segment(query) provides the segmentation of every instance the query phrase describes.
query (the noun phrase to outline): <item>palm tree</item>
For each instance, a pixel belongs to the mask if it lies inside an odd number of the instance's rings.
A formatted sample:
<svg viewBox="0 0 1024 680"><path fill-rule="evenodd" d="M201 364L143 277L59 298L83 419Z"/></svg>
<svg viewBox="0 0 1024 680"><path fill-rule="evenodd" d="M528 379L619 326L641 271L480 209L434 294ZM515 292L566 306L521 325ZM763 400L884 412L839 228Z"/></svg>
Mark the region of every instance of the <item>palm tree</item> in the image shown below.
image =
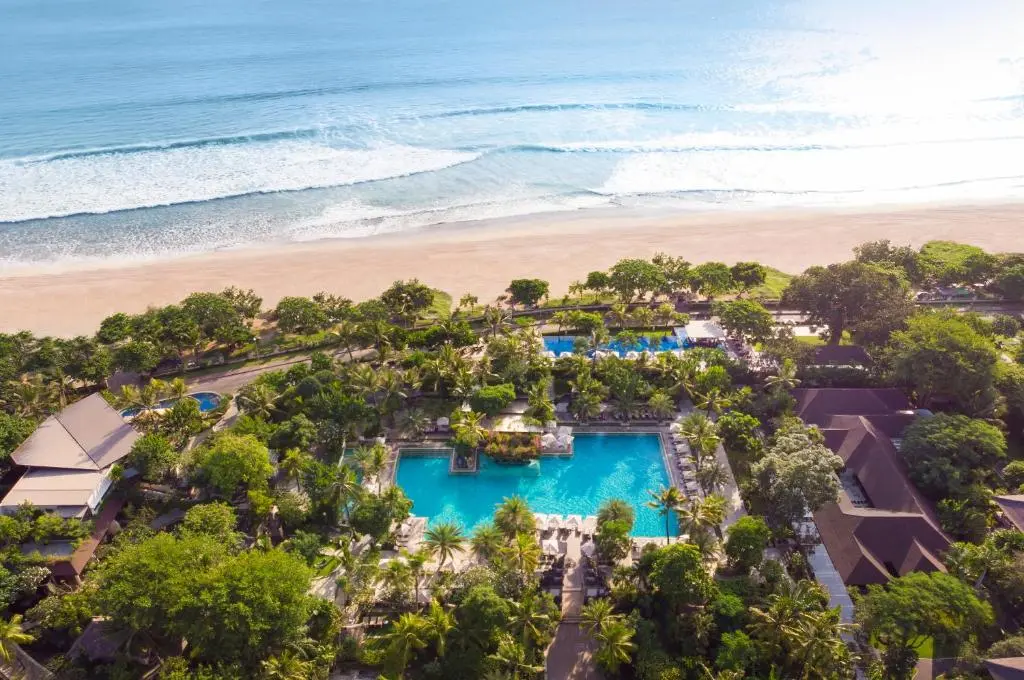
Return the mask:
<svg viewBox="0 0 1024 680"><path fill-rule="evenodd" d="M678 510L683 504L685 499L679 489L673 486L664 487L658 492L648 490L651 500L646 503L647 506L657 510L665 519L665 527L666 543L670 543L671 533L671 521L672 513Z"/></svg>
<svg viewBox="0 0 1024 680"><path fill-rule="evenodd" d="M366 363L360 363L354 365L349 372L349 380L351 385L359 395L375 404L379 386L378 372L370 365Z"/></svg>
<svg viewBox="0 0 1024 680"><path fill-rule="evenodd" d="M423 617L416 614L406 613L401 615L391 628L382 638L387 644L387 655L401 678L407 666L412 653L427 646L427 630Z"/></svg>
<svg viewBox="0 0 1024 680"><path fill-rule="evenodd" d="M267 384L258 382L241 390L236 397L236 401L240 410L244 413L269 421L277 409L278 394Z"/></svg>
<svg viewBox="0 0 1024 680"><path fill-rule="evenodd" d="M702 394L695 395L696 399L695 404L698 408L704 409L710 418L711 412L720 413L732 405L732 400L730 396L718 388L713 388Z"/></svg>
<svg viewBox="0 0 1024 680"><path fill-rule="evenodd" d="M359 327L353 320L341 320L335 327L334 331L340 344L348 354L348 361L353 363L353 352L356 347L360 346L359 339Z"/></svg>
<svg viewBox="0 0 1024 680"><path fill-rule="evenodd" d="M339 469L339 473L336 478L334 484L336 494L345 516L346 523L350 523L350 507L353 502L358 500L363 493L363 489L354 471L347 466L343 465Z"/></svg>
<svg viewBox="0 0 1024 680"><path fill-rule="evenodd" d="M592 636L607 624L607 622L619 616L614 611L614 607L609 599L605 598L597 598L584 605L581 611L582 627L587 634Z"/></svg>
<svg viewBox="0 0 1024 680"><path fill-rule="evenodd" d="M377 493L380 493L382 486L382 476L389 462L389 454L387 448L383 445L378 443L368 447L359 447L353 454L357 462L361 467L365 479L372 478L376 480Z"/></svg>
<svg viewBox="0 0 1024 680"><path fill-rule="evenodd" d="M447 636L455 626L455 621L453 613L444 608L437 600L431 600L427 614L424 618L426 636L434 640L438 657L443 657L445 653Z"/></svg>
<svg viewBox="0 0 1024 680"><path fill-rule="evenodd" d="M414 586L414 602L418 607L420 600L420 587L423 575L424 567L430 556L428 552L422 549L413 553L403 552L403 556L409 568L413 578Z"/></svg>
<svg viewBox="0 0 1024 680"><path fill-rule="evenodd" d="M840 623L839 608L821 611L801 612L796 621L787 632L792 644L790 654L792 668L802 669L801 680L823 680L834 677L843 677L841 670L848 670L851 662L849 650L840 636L853 628L849 624Z"/></svg>
<svg viewBox="0 0 1024 680"><path fill-rule="evenodd" d="M752 637L759 641L769 655L776 656L784 651L793 647L795 629L802 613L818 609L822 601L821 586L811 581L803 580L795 583L785 581L784 591L769 595L766 608L751 606L750 611L752 619L748 627Z"/></svg>
<svg viewBox="0 0 1024 680"><path fill-rule="evenodd" d="M513 680L518 680L524 674L529 677L544 670L543 666L530 663L527 654L527 650L508 633L501 633L497 651L489 657L510 673Z"/></svg>
<svg viewBox="0 0 1024 680"><path fill-rule="evenodd" d="M578 280L570 283L568 287L567 292L571 295L577 296L577 307L582 303L583 297L587 289L584 283Z"/></svg>
<svg viewBox="0 0 1024 680"><path fill-rule="evenodd" d="M609 620L593 637L598 644L598 648L595 653L595 660L611 674L616 674L620 666L624 663L628 663L636 646L632 641L635 630L624 621L620 620Z"/></svg>
<svg viewBox="0 0 1024 680"><path fill-rule="evenodd" d="M711 458L705 458L701 462L696 471L696 476L697 480L706 495L715 489L720 489L728 482L728 474L726 469L717 459Z"/></svg>
<svg viewBox="0 0 1024 680"><path fill-rule="evenodd" d="M686 416L680 423L680 433L687 441L699 463L703 457L715 451L720 440L715 423L703 413L693 412Z"/></svg>
<svg viewBox="0 0 1024 680"><path fill-rule="evenodd" d="M18 415L33 419L41 419L54 411L58 402L53 390L45 383L42 375L37 374L26 380L12 380L8 382L8 396L5 402L11 405Z"/></svg>
<svg viewBox="0 0 1024 680"><path fill-rule="evenodd" d="M408 592L412 589L413 581L412 573L411 569L407 563L401 560L394 559L387 562L379 575L381 582L385 587L388 592L389 596L400 598L403 602L407 598Z"/></svg>
<svg viewBox="0 0 1024 680"><path fill-rule="evenodd" d="M721 532L720 527L725 518L726 512L726 501L723 496L712 494L702 499L695 497L690 499L676 510L679 522L680 530L692 536L701 533L713 533L720 536Z"/></svg>
<svg viewBox="0 0 1024 680"><path fill-rule="evenodd" d="M505 538L502 532L490 522L477 526L473 533L470 543L472 551L480 561L490 561L500 554L502 546L505 542Z"/></svg>
<svg viewBox="0 0 1024 680"><path fill-rule="evenodd" d="M569 381L573 396L569 409L576 419L583 422L600 414L601 404L608 389L594 376L589 368L578 372L575 379Z"/></svg>
<svg viewBox="0 0 1024 680"><path fill-rule="evenodd" d="M772 393L777 394L789 391L796 388L800 384L800 380L796 378L797 370L795 362L791 359L787 358L783 362L774 376L770 376L765 379L765 389Z"/></svg>
<svg viewBox="0 0 1024 680"><path fill-rule="evenodd" d="M176 399L183 399L188 393L188 387L184 379L180 377L177 377L170 381L167 387L167 391L170 396Z"/></svg>
<svg viewBox="0 0 1024 680"><path fill-rule="evenodd" d="M476 449L485 438L488 431L483 425L484 414L473 411L456 411L453 417L452 429L455 435L455 441L471 449Z"/></svg>
<svg viewBox="0 0 1024 680"><path fill-rule="evenodd" d="M509 560L513 563L524 579L534 572L539 564L541 553L540 546L532 533L518 533L505 550Z"/></svg>
<svg viewBox="0 0 1024 680"><path fill-rule="evenodd" d="M514 627L520 630L520 644L528 650L542 638L551 623L551 617L539 608L540 602L539 598L534 593L525 593L520 600L510 600L511 616L511 621Z"/></svg>
<svg viewBox="0 0 1024 680"><path fill-rule="evenodd" d="M599 525L609 521L625 521L630 525L634 524L635 516L635 512L632 506L627 502L618 498L611 498L604 502L600 507L597 516L597 522Z"/></svg>
<svg viewBox="0 0 1024 680"><path fill-rule="evenodd" d="M262 662L263 676L266 680L306 680L314 676L315 670L313 662L302 658L299 654L291 650L285 650L280 655L271 657Z"/></svg>
<svg viewBox="0 0 1024 680"><path fill-rule="evenodd" d="M491 338L495 337L505 329L511 321L511 317L505 310L500 307L488 305L483 309L483 315L485 323L490 327L491 333Z"/></svg>
<svg viewBox="0 0 1024 680"><path fill-rule="evenodd" d="M455 311L460 312L464 310L471 310L478 304L479 298L473 294L467 293L462 296L459 301Z"/></svg>
<svg viewBox="0 0 1024 680"><path fill-rule="evenodd" d="M15 614L9 620L5 621L0 620L0 658L4 663L8 663L14 658L16 646L30 643L35 639L33 635L24 631L22 627L23 616L19 614Z"/></svg>
<svg viewBox="0 0 1024 680"><path fill-rule="evenodd" d="M453 557L455 552L462 552L466 543L466 539L460 526L450 522L443 522L432 527L425 533L423 543L426 550L432 556L439 556L438 573L442 570L445 563Z"/></svg>
<svg viewBox="0 0 1024 680"><path fill-rule="evenodd" d="M609 321L610 325L620 327L625 327L629 318L629 314L628 309L625 304L619 302L611 305L606 315Z"/></svg>
<svg viewBox="0 0 1024 680"><path fill-rule="evenodd" d="M403 412L402 418L401 429L413 439L421 439L430 426L431 420L421 408L417 407L412 407Z"/></svg>
<svg viewBox="0 0 1024 680"><path fill-rule="evenodd" d="M494 515L494 525L503 533L507 540L511 540L519 534L528 533L532 534L535 530L536 522L532 512L526 500L519 496L505 497L502 502L497 508Z"/></svg>
<svg viewBox="0 0 1024 680"><path fill-rule="evenodd" d="M547 423L555 419L555 411L554 406L549 395L550 380L546 378L530 385L527 389L527 401L528 407L525 415L529 418L541 424Z"/></svg>
<svg viewBox="0 0 1024 680"><path fill-rule="evenodd" d="M669 418L675 413L676 407L675 402L670 395L661 390L655 390L652 394L648 401L648 407L651 411L658 419L663 420Z"/></svg>
<svg viewBox="0 0 1024 680"><path fill-rule="evenodd" d="M633 310L631 316L633 320L638 328L647 328L651 326L653 322L655 314L649 307L642 306Z"/></svg>
<svg viewBox="0 0 1024 680"><path fill-rule="evenodd" d="M283 456L278 466L287 479L293 480L297 483L300 479L303 473L313 461L312 455L298 449L294 448L286 451Z"/></svg>

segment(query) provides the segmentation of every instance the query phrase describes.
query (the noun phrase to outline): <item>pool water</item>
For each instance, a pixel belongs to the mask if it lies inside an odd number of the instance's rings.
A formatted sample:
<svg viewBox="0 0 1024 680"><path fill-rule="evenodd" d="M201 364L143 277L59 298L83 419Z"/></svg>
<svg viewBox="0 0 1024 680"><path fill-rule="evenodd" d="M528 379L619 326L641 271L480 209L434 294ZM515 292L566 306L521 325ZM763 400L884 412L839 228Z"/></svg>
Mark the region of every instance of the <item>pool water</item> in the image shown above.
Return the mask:
<svg viewBox="0 0 1024 680"><path fill-rule="evenodd" d="M418 455L400 458L396 480L414 504L412 514L427 517L430 522L455 521L468 530L492 519L495 508L504 498L516 495L524 497L535 513L595 515L605 499L620 498L633 505L636 515L633 534L637 536L664 536L664 520L655 509L647 507L648 490L658 490L668 484L658 434L583 434L575 436L573 457L544 457L532 466L505 466L495 463L486 456L481 456L481 469L477 475L448 475L449 457Z"/></svg>
<svg viewBox="0 0 1024 680"><path fill-rule="evenodd" d="M656 352L670 351L683 348L683 342L678 338L671 335L654 337L640 336L636 344L625 346L616 340L602 346L602 349L614 351L623 357L627 351L643 351L648 350ZM546 350L553 352L557 355L564 353L570 353L574 351L577 338L573 336L545 336L543 339Z"/></svg>
<svg viewBox="0 0 1024 680"><path fill-rule="evenodd" d="M212 392L196 392L186 396L198 401L200 412L205 413L216 409L220 402L220 395ZM176 398L168 398L157 403L155 409L169 409L179 400ZM139 413L141 409L135 408L121 410L122 417L129 418L133 417Z"/></svg>

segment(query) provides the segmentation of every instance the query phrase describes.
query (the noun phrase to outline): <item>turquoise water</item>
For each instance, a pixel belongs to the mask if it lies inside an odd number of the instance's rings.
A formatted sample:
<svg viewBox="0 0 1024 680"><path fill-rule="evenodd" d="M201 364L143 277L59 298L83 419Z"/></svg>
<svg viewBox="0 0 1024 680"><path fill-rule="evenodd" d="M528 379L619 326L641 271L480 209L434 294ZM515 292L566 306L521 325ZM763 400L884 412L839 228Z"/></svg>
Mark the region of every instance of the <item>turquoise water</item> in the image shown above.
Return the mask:
<svg viewBox="0 0 1024 680"><path fill-rule="evenodd" d="M614 351L622 357L629 351L642 351L649 350L657 352L680 349L684 345L676 336L660 336L654 339L642 335L634 345L625 346L616 339L601 348ZM572 336L544 336L543 340L546 350L560 354L566 352L574 352L576 337Z"/></svg>
<svg viewBox="0 0 1024 680"><path fill-rule="evenodd" d="M455 521L469 529L492 518L495 507L506 497L520 495L528 501L532 510L537 513L595 515L603 500L621 498L632 504L636 512L635 536L664 536L664 521L655 510L645 506L649 489L659 489L668 483L658 436L647 434L608 435L577 435L574 444L575 454L570 458L543 457L537 467L524 468L498 465L485 456L481 457L481 471L478 475L448 476L448 457L413 456L400 458L396 480L414 502L413 515L428 517L432 521Z"/></svg>
<svg viewBox="0 0 1024 680"><path fill-rule="evenodd" d="M535 0L483 3L473 0L290 0L180 0L172 3L117 0L4 0L0 35L0 265L180 254L255 243L361 236L446 222L580 208L707 208L792 205L839 205L1020 196L1024 164L1024 39L1024 4L1018 0L637 0L629 1Z"/></svg>
<svg viewBox="0 0 1024 680"><path fill-rule="evenodd" d="M220 404L220 395L212 392L200 392L187 395L187 398L192 398L198 402L200 412L205 413L214 410ZM164 409L173 407L178 400L176 397L162 400L157 404L156 408ZM121 411L122 417L133 417L139 413L140 409L136 408L132 408Z"/></svg>

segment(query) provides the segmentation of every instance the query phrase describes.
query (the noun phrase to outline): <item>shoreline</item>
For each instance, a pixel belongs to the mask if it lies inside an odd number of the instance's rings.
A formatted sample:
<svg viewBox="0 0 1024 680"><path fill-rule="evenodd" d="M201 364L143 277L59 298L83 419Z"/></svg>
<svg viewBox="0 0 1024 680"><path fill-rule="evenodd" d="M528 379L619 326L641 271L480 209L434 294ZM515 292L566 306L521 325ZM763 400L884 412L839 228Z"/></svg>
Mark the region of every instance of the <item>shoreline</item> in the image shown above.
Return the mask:
<svg viewBox="0 0 1024 680"><path fill-rule="evenodd" d="M467 291L488 302L501 293L513 278L538 277L550 281L552 295L563 295L569 283L625 257L649 257L660 250L695 262L753 260L795 274L814 264L825 264L850 258L855 245L878 238L915 246L937 238L975 244L993 252L1024 251L1024 203L981 203L963 205L883 206L834 209L800 208L707 211L591 209L435 225L414 230L356 238L277 243L163 259L26 267L0 274L0 332L23 330L56 335L92 334L105 316L120 311L137 314L149 306L174 303L193 291L222 289L230 285L257 290L268 308L285 295L311 295L322 290L358 300L374 296L397 279L417 278L458 298Z"/></svg>

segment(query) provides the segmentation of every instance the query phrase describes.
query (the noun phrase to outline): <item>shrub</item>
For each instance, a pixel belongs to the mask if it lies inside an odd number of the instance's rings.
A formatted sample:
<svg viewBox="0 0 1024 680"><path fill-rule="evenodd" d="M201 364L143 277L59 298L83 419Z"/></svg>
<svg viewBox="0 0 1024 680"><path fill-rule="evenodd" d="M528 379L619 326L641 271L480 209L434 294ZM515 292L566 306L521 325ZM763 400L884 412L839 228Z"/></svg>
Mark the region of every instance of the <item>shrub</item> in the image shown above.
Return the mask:
<svg viewBox="0 0 1024 680"><path fill-rule="evenodd" d="M514 386L509 382L496 385L483 387L470 397L470 404L474 411L481 412L489 416L493 416L497 414L515 399L516 394Z"/></svg>

